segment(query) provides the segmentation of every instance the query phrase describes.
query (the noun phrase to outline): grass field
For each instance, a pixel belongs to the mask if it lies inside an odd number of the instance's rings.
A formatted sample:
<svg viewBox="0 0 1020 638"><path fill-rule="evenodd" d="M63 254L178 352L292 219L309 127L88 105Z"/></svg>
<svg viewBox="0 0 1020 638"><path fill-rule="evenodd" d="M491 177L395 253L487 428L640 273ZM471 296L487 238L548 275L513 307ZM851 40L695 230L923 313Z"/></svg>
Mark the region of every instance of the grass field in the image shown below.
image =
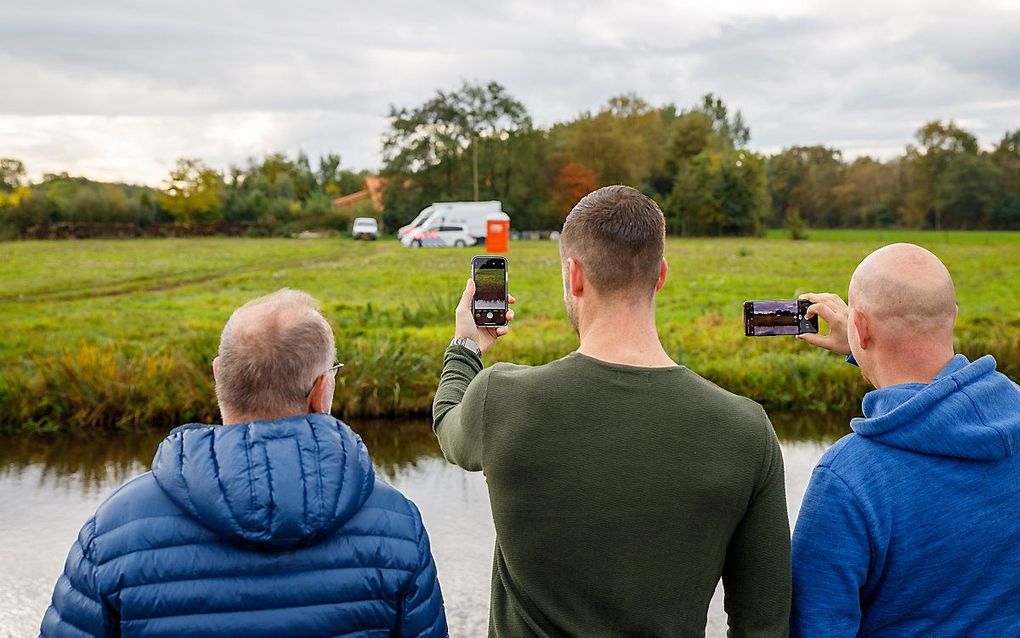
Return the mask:
<svg viewBox="0 0 1020 638"><path fill-rule="evenodd" d="M185 420L216 420L210 370L219 331L232 310L247 300L285 286L306 290L320 298L336 333L339 358L348 364L341 375L334 411L341 416L422 413L429 408L444 349L452 335L452 312L469 272L471 249L403 249L395 241L357 242L346 239L144 239L140 240L0 243L0 430L165 427ZM762 239L668 240L667 252L671 273L659 301L659 322L664 343L674 358L731 390L752 396L770 408L803 412L851 412L867 389L857 371L837 358L789 338L749 339L742 336L741 310L744 299L787 298L812 290L845 293L852 268L873 248L895 241L915 241L942 256L956 281L961 312L957 349L971 356L992 352L1014 380L1020 375L1020 233L930 233L895 231L812 231L810 240L793 242L778 234ZM549 242L515 242L509 254L510 291L519 299L513 331L486 359L539 364L570 352L577 345L563 311L557 245Z"/></svg>

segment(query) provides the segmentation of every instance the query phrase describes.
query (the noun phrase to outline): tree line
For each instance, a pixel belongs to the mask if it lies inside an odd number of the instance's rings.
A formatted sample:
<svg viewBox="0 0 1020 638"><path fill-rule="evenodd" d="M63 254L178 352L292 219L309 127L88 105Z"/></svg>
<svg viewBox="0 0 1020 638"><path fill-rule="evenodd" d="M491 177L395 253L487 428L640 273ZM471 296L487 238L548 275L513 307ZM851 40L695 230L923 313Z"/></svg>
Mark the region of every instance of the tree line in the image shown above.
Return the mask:
<svg viewBox="0 0 1020 638"><path fill-rule="evenodd" d="M1020 129L1008 133L990 150L980 148L974 135L950 121L933 121L922 126L900 156L885 161L865 156L848 161L838 149L824 146L794 146L769 156L750 149L751 131L740 111L732 111L722 99L709 93L692 106L652 105L634 94L613 97L600 109L545 128L535 126L526 107L496 82L484 84L465 83L453 91L440 91L418 106L389 108L387 129L383 137L384 227L392 232L432 202L497 198L518 229L556 229L578 198L600 186L618 183L633 185L657 200L665 214L671 235L757 235L768 227L784 227L797 237L807 228L1020 229ZM346 229L354 215L375 215L368 200L339 210L330 203L337 197L362 190L367 172L343 168L338 154L322 155L314 165L305 154L272 153L221 173L198 159L180 159L158 188L98 182L65 174L46 175L37 184L27 181L25 165L14 159L0 159L0 236L15 237L47 224L134 224L231 222L241 224L252 234L284 234L309 229Z"/></svg>
<svg viewBox="0 0 1020 638"><path fill-rule="evenodd" d="M315 168L303 152L292 159L281 153L271 153L260 159L250 158L244 166L233 166L223 174L197 159L180 159L159 188L117 183L103 183L63 174L46 174L39 183L28 183L25 167L19 160L0 159L0 237L20 236L33 227L64 223L86 225L130 224L142 227L173 222L198 226L215 222L233 223L257 235L286 234L308 229L346 229L353 215L363 212L358 208L338 210L330 204L337 196L361 190L368 172L341 168L341 159L335 153L320 157Z"/></svg>

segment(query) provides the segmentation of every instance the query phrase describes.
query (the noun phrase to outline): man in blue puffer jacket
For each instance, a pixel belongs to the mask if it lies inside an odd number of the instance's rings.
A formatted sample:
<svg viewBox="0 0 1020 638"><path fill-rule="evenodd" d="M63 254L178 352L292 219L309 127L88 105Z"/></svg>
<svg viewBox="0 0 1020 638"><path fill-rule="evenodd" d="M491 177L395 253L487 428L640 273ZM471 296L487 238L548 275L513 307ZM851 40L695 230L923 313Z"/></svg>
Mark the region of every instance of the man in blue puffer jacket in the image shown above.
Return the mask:
<svg viewBox="0 0 1020 638"><path fill-rule="evenodd" d="M1020 636L1020 481L1020 387L998 371L991 355L971 362L953 350L953 329L957 313L954 285L945 266L931 252L910 244L895 244L876 251L861 263L850 282L849 308L835 295L806 295L813 303L811 309L830 324L830 335L801 335L804 340L854 358L875 389L863 398L864 417L851 420L852 432L827 451L814 471L796 525L792 544L793 590L791 637L912 636Z"/></svg>
<svg viewBox="0 0 1020 638"><path fill-rule="evenodd" d="M329 415L337 369L332 332L310 295L284 290L248 303L233 314L224 329L213 374L224 425L186 425L175 429L159 447L151 471L127 482L112 495L85 524L71 550L41 627L42 636L245 636L447 636L445 612L428 538L418 511L410 501L376 477L365 445L348 426Z"/></svg>

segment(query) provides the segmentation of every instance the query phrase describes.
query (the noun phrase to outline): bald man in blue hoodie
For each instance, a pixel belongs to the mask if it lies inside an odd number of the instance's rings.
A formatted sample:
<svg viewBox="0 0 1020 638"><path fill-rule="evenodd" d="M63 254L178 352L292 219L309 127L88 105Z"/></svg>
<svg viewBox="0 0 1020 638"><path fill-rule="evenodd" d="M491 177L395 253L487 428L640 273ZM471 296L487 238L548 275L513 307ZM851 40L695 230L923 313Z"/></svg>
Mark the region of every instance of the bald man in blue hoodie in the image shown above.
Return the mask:
<svg viewBox="0 0 1020 638"><path fill-rule="evenodd" d="M947 269L933 253L913 244L894 244L875 251L858 266L849 285L849 306L833 294L803 295L813 303L808 314L821 316L831 327L828 335L800 335L808 343L848 356L876 389L864 396L862 417L851 420L852 431L829 449L815 468L795 528L792 547L793 585L791 636L1020 636L1020 393L1018 385L997 371L992 355L971 362L953 349L953 329L958 312L953 282Z"/></svg>

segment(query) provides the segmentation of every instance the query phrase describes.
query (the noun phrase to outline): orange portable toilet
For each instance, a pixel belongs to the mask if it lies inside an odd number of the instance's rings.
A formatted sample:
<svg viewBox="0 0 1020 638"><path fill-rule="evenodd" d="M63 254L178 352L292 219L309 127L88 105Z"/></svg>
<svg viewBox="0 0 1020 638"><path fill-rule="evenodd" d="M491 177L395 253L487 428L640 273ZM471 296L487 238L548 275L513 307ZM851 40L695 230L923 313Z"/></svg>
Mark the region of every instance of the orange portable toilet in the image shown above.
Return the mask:
<svg viewBox="0 0 1020 638"><path fill-rule="evenodd" d="M508 251L509 242L510 222L509 216L504 213L492 213L486 217L486 251L490 253L503 253Z"/></svg>

